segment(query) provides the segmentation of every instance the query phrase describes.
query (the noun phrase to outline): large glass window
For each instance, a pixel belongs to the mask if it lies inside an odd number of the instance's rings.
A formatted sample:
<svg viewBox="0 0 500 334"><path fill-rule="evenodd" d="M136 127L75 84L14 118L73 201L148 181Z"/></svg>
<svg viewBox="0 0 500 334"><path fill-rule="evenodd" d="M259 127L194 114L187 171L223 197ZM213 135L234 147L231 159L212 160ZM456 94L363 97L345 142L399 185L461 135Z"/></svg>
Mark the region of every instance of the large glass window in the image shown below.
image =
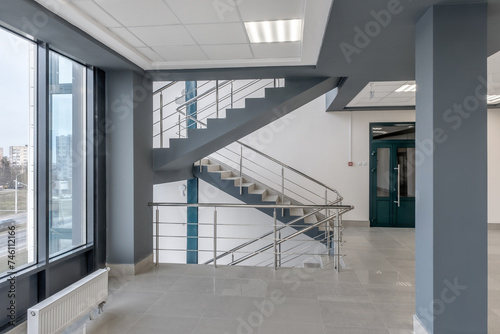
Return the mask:
<svg viewBox="0 0 500 334"><path fill-rule="evenodd" d="M50 52L49 85L49 201L49 241L50 255L53 256L86 243L86 124L85 120L86 110L86 88L85 78L86 68L80 64L54 52Z"/></svg>
<svg viewBox="0 0 500 334"><path fill-rule="evenodd" d="M31 42L10 32L0 28L0 167L0 276L7 271L14 271L35 261L35 248L34 189L34 162L35 142L34 138L35 102L35 45Z"/></svg>

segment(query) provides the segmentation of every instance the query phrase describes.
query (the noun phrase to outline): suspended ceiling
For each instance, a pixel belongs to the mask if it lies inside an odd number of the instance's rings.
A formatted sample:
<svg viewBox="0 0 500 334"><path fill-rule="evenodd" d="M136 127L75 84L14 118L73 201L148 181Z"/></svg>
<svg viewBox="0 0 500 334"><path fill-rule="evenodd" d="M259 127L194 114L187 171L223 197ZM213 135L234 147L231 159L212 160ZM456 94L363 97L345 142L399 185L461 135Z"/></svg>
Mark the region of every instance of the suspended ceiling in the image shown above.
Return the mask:
<svg viewBox="0 0 500 334"><path fill-rule="evenodd" d="M243 1L221 0L35 0L48 9L70 22L145 70L159 70L266 66L292 66L315 65L321 48L332 0L249 0ZM303 22L302 40L297 42L271 43L250 43L244 22L287 20L300 18Z"/></svg>

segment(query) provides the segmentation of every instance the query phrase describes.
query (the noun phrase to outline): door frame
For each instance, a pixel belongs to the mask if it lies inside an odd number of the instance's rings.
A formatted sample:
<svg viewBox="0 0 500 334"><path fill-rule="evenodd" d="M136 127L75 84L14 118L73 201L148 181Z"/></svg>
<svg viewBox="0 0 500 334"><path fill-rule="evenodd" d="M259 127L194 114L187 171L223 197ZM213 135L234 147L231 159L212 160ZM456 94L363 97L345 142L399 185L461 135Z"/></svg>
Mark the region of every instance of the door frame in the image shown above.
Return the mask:
<svg viewBox="0 0 500 334"><path fill-rule="evenodd" d="M369 125L369 215L370 227L385 227L402 228L415 227L413 226L400 226L392 224L380 224L375 221L375 218L377 214L376 209L376 200L377 196L376 181L376 173L372 172L377 165L376 155L371 154L379 146L388 145L413 145L415 148L415 139L380 140L373 140L373 127L404 125L413 125L415 128L415 122L371 122ZM392 151L391 156L392 158Z"/></svg>

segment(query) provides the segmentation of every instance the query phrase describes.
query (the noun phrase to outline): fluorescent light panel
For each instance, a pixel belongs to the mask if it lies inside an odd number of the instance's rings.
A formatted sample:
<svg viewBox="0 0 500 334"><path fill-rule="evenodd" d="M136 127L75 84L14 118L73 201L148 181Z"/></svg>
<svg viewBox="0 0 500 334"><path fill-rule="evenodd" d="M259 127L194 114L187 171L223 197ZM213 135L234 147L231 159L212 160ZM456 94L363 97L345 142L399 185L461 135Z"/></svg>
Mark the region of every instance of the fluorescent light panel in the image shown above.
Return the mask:
<svg viewBox="0 0 500 334"><path fill-rule="evenodd" d="M251 43L262 43L285 42L296 42L302 40L302 19L293 19L291 20L263 21L257 22L245 22L245 26Z"/></svg>
<svg viewBox="0 0 500 334"><path fill-rule="evenodd" d="M403 85L394 91L399 93L402 92L415 92L416 90L416 84L410 85L406 85L408 84L404 85Z"/></svg>

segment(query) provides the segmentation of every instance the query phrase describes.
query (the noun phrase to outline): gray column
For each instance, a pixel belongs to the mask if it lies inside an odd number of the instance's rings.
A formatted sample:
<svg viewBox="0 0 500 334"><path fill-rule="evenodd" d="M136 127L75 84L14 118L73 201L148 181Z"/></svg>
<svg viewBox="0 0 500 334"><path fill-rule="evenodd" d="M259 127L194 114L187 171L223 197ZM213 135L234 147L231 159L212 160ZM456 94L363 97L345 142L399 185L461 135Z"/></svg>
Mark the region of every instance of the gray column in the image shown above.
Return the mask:
<svg viewBox="0 0 500 334"><path fill-rule="evenodd" d="M416 206L416 329L438 334L445 333L487 333L487 138L486 79L487 75L486 4L469 5L441 5L430 8L416 25L416 69L417 93L416 98L417 160L416 185L418 198Z"/></svg>
<svg viewBox="0 0 500 334"><path fill-rule="evenodd" d="M107 100L108 100L106 133L107 155L107 208L108 212L107 251L107 261L116 274L133 274L152 263L153 243L153 235L152 212L148 205L153 198L152 143L152 90L149 82L143 76L131 71L107 72Z"/></svg>

